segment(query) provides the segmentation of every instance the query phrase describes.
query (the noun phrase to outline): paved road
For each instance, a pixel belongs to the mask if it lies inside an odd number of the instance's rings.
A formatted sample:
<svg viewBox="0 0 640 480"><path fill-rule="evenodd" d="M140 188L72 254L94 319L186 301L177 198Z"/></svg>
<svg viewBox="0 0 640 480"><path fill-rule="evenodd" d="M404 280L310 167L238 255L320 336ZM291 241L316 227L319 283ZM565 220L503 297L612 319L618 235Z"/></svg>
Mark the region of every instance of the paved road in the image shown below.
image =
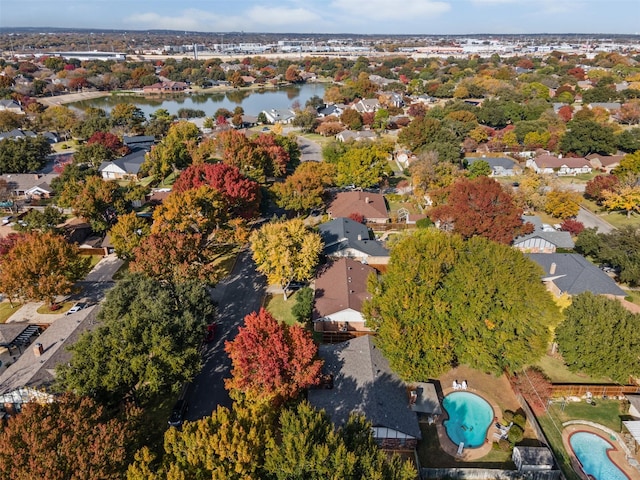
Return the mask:
<svg viewBox="0 0 640 480"><path fill-rule="evenodd" d="M315 161L319 162L322 161L322 150L321 145L306 138L302 136L297 136L297 142L300 148L301 152L301 161Z"/></svg>
<svg viewBox="0 0 640 480"><path fill-rule="evenodd" d="M212 343L205 345L205 350L203 354L203 368L199 375L194 379L188 394L189 409L186 415L186 420L194 421L204 417L210 415L217 405L231 407L231 401L224 387L224 378L229 377L231 363L224 349L224 340L232 340L237 333L238 327L242 325L244 316L259 309L266 290L266 279L256 271L250 252L246 251L240 254L231 275L214 288L211 296L218 304L218 326L215 339Z"/></svg>
<svg viewBox="0 0 640 480"><path fill-rule="evenodd" d="M609 233L615 229L613 226L600 217L594 214L588 210L580 206L580 210L576 218L580 222L587 228L597 228L599 233Z"/></svg>

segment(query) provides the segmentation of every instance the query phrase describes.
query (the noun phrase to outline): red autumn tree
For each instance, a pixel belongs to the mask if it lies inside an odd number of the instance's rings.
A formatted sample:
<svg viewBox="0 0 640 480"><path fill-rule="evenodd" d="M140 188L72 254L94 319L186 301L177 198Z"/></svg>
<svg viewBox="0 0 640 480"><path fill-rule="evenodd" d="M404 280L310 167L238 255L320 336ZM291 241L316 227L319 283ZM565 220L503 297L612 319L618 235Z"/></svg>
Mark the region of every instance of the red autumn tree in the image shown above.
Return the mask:
<svg viewBox="0 0 640 480"><path fill-rule="evenodd" d="M114 154L122 156L127 154L130 150L128 147L124 146L122 142L119 137L109 132L96 132L88 139L87 144L98 144L102 145L106 148L114 153Z"/></svg>
<svg viewBox="0 0 640 480"><path fill-rule="evenodd" d="M568 105L564 105L558 109L558 115L565 123L571 120L573 115L573 109L572 107Z"/></svg>
<svg viewBox="0 0 640 480"><path fill-rule="evenodd" d="M229 354L232 364L232 378L225 380L225 387L237 398L243 398L252 402L271 402L279 403L297 397L302 390L318 383L322 362L316 358L317 348L308 331L296 325L291 326L277 321L266 309L260 309L259 313L253 312L245 317L245 325L240 328L234 341L225 343L225 351Z"/></svg>
<svg viewBox="0 0 640 480"><path fill-rule="evenodd" d="M520 392L534 412L539 415L544 413L546 408L547 402L551 396L552 390L552 385L549 379L542 370L537 367L529 367L522 372L512 377L511 381L515 389Z"/></svg>
<svg viewBox="0 0 640 480"><path fill-rule="evenodd" d="M358 223L365 224L365 217L360 213L355 212L350 214L349 214L348 218Z"/></svg>
<svg viewBox="0 0 640 480"><path fill-rule="evenodd" d="M221 163L212 164L208 163L190 165L180 175L173 186L173 191L180 193L206 185L219 192L228 204L233 213L247 219L255 217L258 213L261 199L260 187L258 183L245 177L237 167Z"/></svg>
<svg viewBox="0 0 640 480"><path fill-rule="evenodd" d="M615 191L619 184L619 178L615 175L598 175L588 182L585 187L585 195L586 197L594 200L600 204L605 200L604 191Z"/></svg>
<svg viewBox="0 0 640 480"><path fill-rule="evenodd" d="M576 236L580 234L585 228L584 224L581 222L571 218L567 218L561 223L560 228L563 231L569 232L571 235Z"/></svg>
<svg viewBox="0 0 640 480"><path fill-rule="evenodd" d="M10 233L5 237L0 237L0 257L5 255L16 245L23 240L25 235L20 233Z"/></svg>
<svg viewBox="0 0 640 480"><path fill-rule="evenodd" d="M516 206L511 195L504 191L498 182L486 176L481 176L474 179L461 178L445 189L446 203L432 208L429 213L429 218L434 221L439 221L441 225L467 238L475 236L482 236L499 243L508 244L517 236L531 231L533 225L523 224L522 217L523 210Z"/></svg>
<svg viewBox="0 0 640 480"><path fill-rule="evenodd" d="M69 394L65 394L52 403L40 403L32 402L24 405L21 413L10 419L5 428L0 430L0 477L25 480L36 478L59 480L64 479L118 479L126 477L127 465L133 461L133 454L140 445L136 439L141 411L137 409L129 409L125 419L112 418L104 408L88 397L79 397Z"/></svg>

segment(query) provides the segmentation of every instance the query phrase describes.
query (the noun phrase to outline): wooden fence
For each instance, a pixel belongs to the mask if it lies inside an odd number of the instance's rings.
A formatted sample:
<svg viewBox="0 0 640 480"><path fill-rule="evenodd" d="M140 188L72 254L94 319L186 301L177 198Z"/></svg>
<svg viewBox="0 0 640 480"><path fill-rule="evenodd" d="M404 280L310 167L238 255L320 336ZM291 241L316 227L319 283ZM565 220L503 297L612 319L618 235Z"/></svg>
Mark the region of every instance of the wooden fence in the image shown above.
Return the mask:
<svg viewBox="0 0 640 480"><path fill-rule="evenodd" d="M621 397L628 393L640 393L640 386L634 385L627 385L625 386L609 384L554 384L553 383L551 397L570 396L583 397L589 392L590 392L593 397Z"/></svg>
<svg viewBox="0 0 640 480"><path fill-rule="evenodd" d="M347 341L352 339L358 337L366 335L375 335L375 332L355 331L340 332L338 331L322 331L322 339L323 343L339 343Z"/></svg>

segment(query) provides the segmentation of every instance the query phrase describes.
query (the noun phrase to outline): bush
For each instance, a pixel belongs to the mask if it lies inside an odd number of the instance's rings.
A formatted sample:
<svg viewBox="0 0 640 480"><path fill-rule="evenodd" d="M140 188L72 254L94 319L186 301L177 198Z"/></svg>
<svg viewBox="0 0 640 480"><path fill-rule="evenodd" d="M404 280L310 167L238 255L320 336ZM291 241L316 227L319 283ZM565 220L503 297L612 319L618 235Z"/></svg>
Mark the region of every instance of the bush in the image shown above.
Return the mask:
<svg viewBox="0 0 640 480"><path fill-rule="evenodd" d="M514 412L509 410L505 410L503 413L503 419L504 423L508 424L514 421L514 416L515 416Z"/></svg>
<svg viewBox="0 0 640 480"><path fill-rule="evenodd" d="M514 415L513 420L514 424L519 426L523 429L525 428L526 424L526 417L520 413L518 413Z"/></svg>
<svg viewBox="0 0 640 480"><path fill-rule="evenodd" d="M310 287L305 287L298 291L296 298L296 303L292 309L292 313L298 322L302 323L310 320L313 308L314 291Z"/></svg>
<svg viewBox="0 0 640 480"><path fill-rule="evenodd" d="M498 443L498 445L499 449L506 452L511 450L512 446L510 442L504 439L500 439Z"/></svg>
<svg viewBox="0 0 640 480"><path fill-rule="evenodd" d="M508 439L511 444L515 444L519 442L523 439L524 433L524 432L523 428L518 425L514 423L510 428L508 434Z"/></svg>
<svg viewBox="0 0 640 480"><path fill-rule="evenodd" d="M416 221L416 227L419 228L427 228L433 225L433 222L428 218L423 218Z"/></svg>

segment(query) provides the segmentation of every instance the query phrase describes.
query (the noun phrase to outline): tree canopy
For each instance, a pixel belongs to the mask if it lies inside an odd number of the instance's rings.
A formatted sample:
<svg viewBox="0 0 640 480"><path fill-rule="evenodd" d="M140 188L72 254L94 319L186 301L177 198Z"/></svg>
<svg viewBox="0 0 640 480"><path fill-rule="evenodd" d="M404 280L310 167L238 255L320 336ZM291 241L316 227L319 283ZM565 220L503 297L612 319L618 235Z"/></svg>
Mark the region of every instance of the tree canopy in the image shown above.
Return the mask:
<svg viewBox="0 0 640 480"><path fill-rule="evenodd" d="M406 380L422 381L436 377L456 363L464 363L487 372L501 372L506 368L515 369L543 355L551 338L550 328L557 319L558 311L550 295L540 281L541 272L538 266L516 250L476 236L468 240L433 229L419 229L412 235L405 236L392 249L389 268L380 280L373 279L368 287L373 296L363 307L368 324L377 331L377 342L395 371Z"/></svg>
<svg viewBox="0 0 640 480"><path fill-rule="evenodd" d="M99 326L94 330L84 333L71 348L72 358L68 364L59 365L57 369L59 383L62 388L82 394L92 395L107 401L120 400L128 396L144 401L154 394L175 391L185 382L191 380L199 370L201 359L199 349L203 338L205 325L211 321L215 311L214 306L205 287L198 282L192 282L169 285L139 274L129 276L117 282L116 286L109 291L98 315Z"/></svg>
<svg viewBox="0 0 640 480"><path fill-rule="evenodd" d="M0 264L0 282L3 291L10 300L17 299L21 301L34 300L47 301L52 305L57 296L71 293L72 288L76 281L84 277L90 268L90 259L86 257L81 257L77 246L69 243L62 237L50 232L46 233L33 232L24 235L2 258Z"/></svg>
<svg viewBox="0 0 640 480"><path fill-rule="evenodd" d="M456 233L468 238L478 235L500 243L508 244L512 242L515 237L523 233L527 233L527 226L523 225L522 216L523 211L515 205L513 198L506 192L496 180L483 176L473 179L461 178L445 189L446 200L444 204L436 206L429 211L429 217L433 220L449 226Z"/></svg>
<svg viewBox="0 0 640 480"><path fill-rule="evenodd" d="M564 310L565 320L556 328L556 339L565 362L571 371L586 373L590 375L609 377L622 384L626 384L631 376L637 377L640 373L640 333L637 328L640 315L629 312L618 301L586 292L573 298L570 306Z"/></svg>
<svg viewBox="0 0 640 480"><path fill-rule="evenodd" d="M297 167L293 174L288 177L284 183L275 183L272 188L276 196L276 202L280 207L297 212L307 211L312 209L321 207L324 202L323 196L326 188L334 183L335 169L334 165L324 162L304 162Z"/></svg>
<svg viewBox="0 0 640 480"><path fill-rule="evenodd" d="M46 139L40 135L36 137L30 137L13 139L9 138L0 140L0 174L9 173L27 173L39 171L46 163L46 157L52 152L51 147Z"/></svg>

